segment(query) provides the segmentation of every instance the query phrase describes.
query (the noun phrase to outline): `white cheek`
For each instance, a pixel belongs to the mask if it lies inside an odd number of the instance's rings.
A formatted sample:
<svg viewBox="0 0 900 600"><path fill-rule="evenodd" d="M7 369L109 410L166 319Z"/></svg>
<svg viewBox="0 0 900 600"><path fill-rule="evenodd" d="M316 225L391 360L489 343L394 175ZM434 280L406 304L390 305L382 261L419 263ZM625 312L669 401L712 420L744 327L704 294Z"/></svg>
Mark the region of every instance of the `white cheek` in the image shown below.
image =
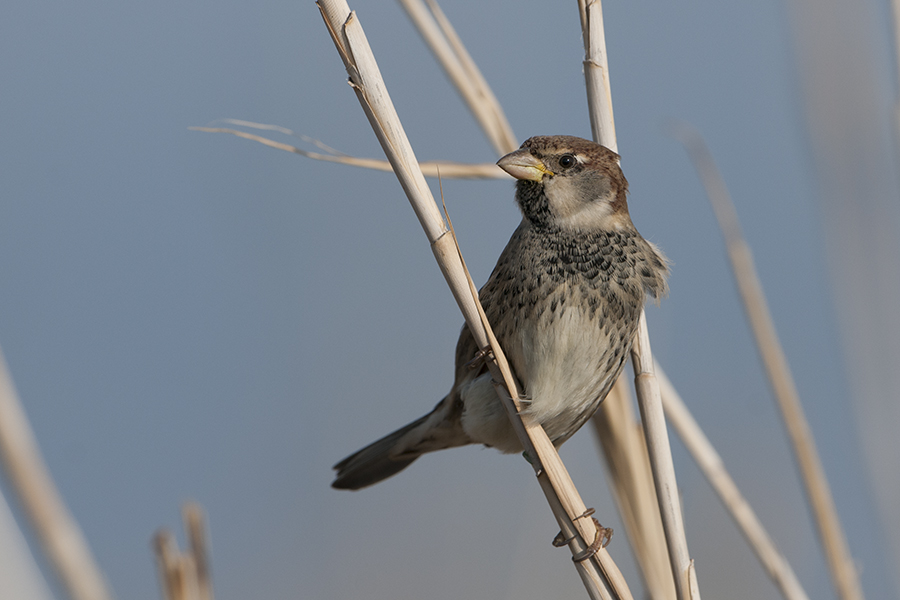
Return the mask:
<svg viewBox="0 0 900 600"><path fill-rule="evenodd" d="M581 206L580 209L573 212L562 219L560 223L563 228L576 229L608 229L609 218L613 212L610 202L603 200L596 200L587 204Z"/></svg>
<svg viewBox="0 0 900 600"><path fill-rule="evenodd" d="M602 228L609 229L611 224L609 218L613 213L611 202L615 199L610 195L605 198L597 198L586 202L580 194L577 187L569 185L561 185L559 180L551 179L545 183L545 190L549 200L551 210L555 216L558 224L565 229L595 229Z"/></svg>

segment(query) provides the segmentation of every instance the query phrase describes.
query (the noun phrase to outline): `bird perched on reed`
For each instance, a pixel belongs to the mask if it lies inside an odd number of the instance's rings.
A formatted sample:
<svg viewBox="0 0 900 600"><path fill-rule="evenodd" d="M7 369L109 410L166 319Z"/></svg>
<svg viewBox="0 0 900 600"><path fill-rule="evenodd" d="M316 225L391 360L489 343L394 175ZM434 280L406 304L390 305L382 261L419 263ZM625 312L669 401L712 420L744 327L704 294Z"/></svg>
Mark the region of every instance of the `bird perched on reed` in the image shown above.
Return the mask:
<svg viewBox="0 0 900 600"><path fill-rule="evenodd" d="M590 141L572 136L544 136L528 138L519 149L503 157L497 164L517 180L515 199L524 216L479 295L488 319L526 395L523 407L541 424L556 448L571 437L593 414L618 377L631 348L646 295L658 298L666 292L667 261L657 248L643 238L633 226L626 204L627 182L619 166L617 153ZM472 361L479 351L467 327L463 328L457 345L455 382L449 394L428 414L373 443L335 465L337 476L332 486L339 489L361 489L398 473L424 453L478 442L506 453L523 450L484 365Z"/></svg>

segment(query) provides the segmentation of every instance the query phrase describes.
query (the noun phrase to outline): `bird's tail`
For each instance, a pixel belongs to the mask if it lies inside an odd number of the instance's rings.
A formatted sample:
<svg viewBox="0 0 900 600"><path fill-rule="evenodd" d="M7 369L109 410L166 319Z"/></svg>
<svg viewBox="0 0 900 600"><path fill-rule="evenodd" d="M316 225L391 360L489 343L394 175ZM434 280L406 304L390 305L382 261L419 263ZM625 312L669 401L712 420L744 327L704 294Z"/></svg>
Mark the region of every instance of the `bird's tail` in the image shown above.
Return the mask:
<svg viewBox="0 0 900 600"><path fill-rule="evenodd" d="M380 439L342 460L333 467L337 472L332 488L357 490L377 483L403 470L424 453L467 444L472 442L460 427L457 411L461 412L461 407L455 407L452 399L449 395L439 403L432 412Z"/></svg>
<svg viewBox="0 0 900 600"><path fill-rule="evenodd" d="M427 417L426 415L371 444L342 460L333 467L337 472L332 488L355 490L372 485L397 473L407 467L421 455L420 453L405 453L399 458L391 458L392 451L404 436L417 427L423 424Z"/></svg>

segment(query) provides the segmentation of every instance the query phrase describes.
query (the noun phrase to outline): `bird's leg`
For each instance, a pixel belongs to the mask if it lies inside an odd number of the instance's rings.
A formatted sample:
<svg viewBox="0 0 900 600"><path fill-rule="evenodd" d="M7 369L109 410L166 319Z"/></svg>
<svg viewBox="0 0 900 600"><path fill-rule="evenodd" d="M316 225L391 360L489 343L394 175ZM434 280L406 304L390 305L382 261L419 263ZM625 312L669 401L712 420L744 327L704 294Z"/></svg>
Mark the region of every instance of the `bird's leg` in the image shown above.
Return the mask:
<svg viewBox="0 0 900 600"><path fill-rule="evenodd" d="M485 346L476 353L473 359L468 362L465 366L471 369L479 369L485 365L489 360L494 360L494 356L490 346ZM532 397L523 391L518 394L517 401L523 405L530 405L532 402ZM493 384L496 386L504 385L494 379ZM521 390L521 383L518 384Z"/></svg>
<svg viewBox="0 0 900 600"><path fill-rule="evenodd" d="M613 534L612 528L603 527L596 518L591 516L596 510L592 508L588 508L585 512L573 520L590 517L596 527L595 537L592 543L582 551L572 557L574 562L582 562L592 556L601 548L606 548L610 541ZM575 536L565 539L564 535L561 531L554 539L551 543L556 547L561 547L567 545Z"/></svg>
<svg viewBox="0 0 900 600"><path fill-rule="evenodd" d="M489 345L480 349L475 355L465 366L471 369L479 369L489 361L494 359L491 347Z"/></svg>

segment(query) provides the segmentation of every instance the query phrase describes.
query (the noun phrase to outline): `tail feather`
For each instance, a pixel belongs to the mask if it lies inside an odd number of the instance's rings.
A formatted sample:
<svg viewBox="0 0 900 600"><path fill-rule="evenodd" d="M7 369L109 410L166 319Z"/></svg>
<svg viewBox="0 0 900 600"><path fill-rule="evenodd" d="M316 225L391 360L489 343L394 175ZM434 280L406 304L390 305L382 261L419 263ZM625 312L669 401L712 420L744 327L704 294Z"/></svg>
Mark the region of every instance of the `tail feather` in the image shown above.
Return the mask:
<svg viewBox="0 0 900 600"><path fill-rule="evenodd" d="M428 414L369 445L336 464L333 468L337 471L336 480L331 484L333 488L356 490L372 485L401 471L423 454L428 452L465 445L473 442L463 430L460 421L462 410L462 404L454 401L454 395L448 395Z"/></svg>
<svg viewBox="0 0 900 600"><path fill-rule="evenodd" d="M335 489L357 490L377 483L399 472L408 466L419 457L421 453L405 453L399 457L392 458L392 452L403 437L411 431L425 422L429 415L426 415L369 445L344 459L333 467L337 472L336 478L332 484Z"/></svg>

